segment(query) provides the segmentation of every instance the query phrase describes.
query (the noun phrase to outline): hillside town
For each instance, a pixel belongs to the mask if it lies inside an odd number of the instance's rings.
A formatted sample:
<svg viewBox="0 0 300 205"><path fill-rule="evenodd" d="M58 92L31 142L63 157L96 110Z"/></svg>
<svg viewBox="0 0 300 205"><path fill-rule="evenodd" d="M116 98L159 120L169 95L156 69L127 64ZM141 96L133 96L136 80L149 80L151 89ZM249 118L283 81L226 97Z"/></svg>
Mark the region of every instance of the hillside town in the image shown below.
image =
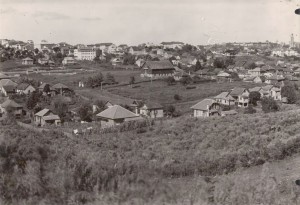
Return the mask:
<svg viewBox="0 0 300 205"><path fill-rule="evenodd" d="M183 115L189 115L193 117L200 117L221 116L251 113L261 110L265 103L273 103L274 110L279 109L279 104L294 104L300 101L298 92L300 75L300 43L294 41L294 37L291 33L289 44L281 44L269 42L253 43L232 43L197 46L175 41L164 42L160 44L146 43L136 46L131 46L124 44L102 43L83 45L71 45L64 42L56 44L45 41L34 43L31 39L26 42L5 39L1 39L1 63L0 84L1 98L0 113L2 117L10 114L21 121L29 123L35 126L61 126L73 122L89 123L93 121L100 123L92 125L104 128L119 125L126 122L150 119L166 119ZM87 89L86 92L97 90L109 92L109 88L113 87L122 89L122 87L133 89L147 83L155 84L165 82L164 86L166 90L174 84L180 84L185 88L197 92L197 88L208 82L212 82L217 86L221 83L231 85L238 85L242 83L248 83L248 87L240 86L234 86L227 90L221 90L216 95L198 99L197 103L191 105L189 110L182 111L175 103L166 103L150 96L146 100L133 93L124 100L118 100L118 94L113 98L109 99L103 94L95 101L77 93L78 89ZM113 72L117 75L119 71L124 73L129 80L125 83L116 81L115 76L108 72L105 78L100 69ZM80 78L71 85L65 85L65 78L81 76L87 73L92 76L84 80ZM51 84L51 77L60 76L61 81ZM48 82L42 82L41 75L49 78ZM181 93L173 95L179 103ZM82 104L82 100L87 102Z"/></svg>
<svg viewBox="0 0 300 205"><path fill-rule="evenodd" d="M87 0L83 1L75 0L24 0L20 1L0 0L0 205L188 205L300 205L300 195L300 7L299 0L185 0Z"/></svg>

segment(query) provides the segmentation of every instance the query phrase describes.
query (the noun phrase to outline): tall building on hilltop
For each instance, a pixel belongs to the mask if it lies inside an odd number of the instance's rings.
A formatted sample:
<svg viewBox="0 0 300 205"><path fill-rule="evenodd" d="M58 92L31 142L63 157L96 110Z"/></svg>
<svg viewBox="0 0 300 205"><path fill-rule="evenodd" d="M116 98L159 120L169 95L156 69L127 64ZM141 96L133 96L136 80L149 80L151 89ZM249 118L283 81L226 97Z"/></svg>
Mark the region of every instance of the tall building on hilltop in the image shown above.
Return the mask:
<svg viewBox="0 0 300 205"><path fill-rule="evenodd" d="M294 35L292 34L291 33L290 46L291 47L295 47Z"/></svg>

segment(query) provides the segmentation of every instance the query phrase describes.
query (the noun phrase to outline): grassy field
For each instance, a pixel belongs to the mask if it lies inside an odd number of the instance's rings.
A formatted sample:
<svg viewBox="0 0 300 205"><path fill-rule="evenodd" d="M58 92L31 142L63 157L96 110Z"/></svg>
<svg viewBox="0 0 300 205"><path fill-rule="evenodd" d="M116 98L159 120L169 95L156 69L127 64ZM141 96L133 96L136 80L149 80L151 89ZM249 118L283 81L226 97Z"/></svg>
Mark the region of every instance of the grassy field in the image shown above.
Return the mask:
<svg viewBox="0 0 300 205"><path fill-rule="evenodd" d="M38 133L24 129L4 121L0 128L4 138L0 145L1 150L0 157L1 164L0 169L1 176L0 183L0 202L11 204L38 204L42 201L48 204L169 204L248 205L259 204L269 205L296 204L300 199L300 191L293 184L297 176L299 159L289 157L299 156L300 148L300 110L265 114L242 115L204 119L195 119L184 117L163 121L139 133L135 131L96 135L67 137L61 134L58 129L43 133ZM288 159L293 161L279 161Z"/></svg>
<svg viewBox="0 0 300 205"><path fill-rule="evenodd" d="M116 81L120 83L128 83L131 75L135 77L137 81L141 80L140 75L140 71L136 70L92 70L84 72L76 70L73 72L77 72L77 74L71 75L62 75L52 74L48 75L36 74L31 74L27 76L34 79L35 79L39 81L46 82L51 84L60 83L58 82L65 84L70 87L74 89L78 89L78 82L80 81L84 81L98 73L101 72L104 76L105 77L107 73L112 73L110 74L114 75Z"/></svg>
<svg viewBox="0 0 300 205"><path fill-rule="evenodd" d="M12 71L18 69L25 69L31 66L23 65L22 64L21 60L6 60L8 61L0 62L0 71Z"/></svg>
<svg viewBox="0 0 300 205"><path fill-rule="evenodd" d="M205 98L215 96L224 91L228 91L235 87L242 87L249 88L257 86L260 86L260 84L249 83L241 81L232 82L232 83L227 82L223 83L211 82L199 84L196 85L196 89L185 89L187 88L179 83L175 84L177 85L168 86L166 82L160 81L155 81L151 82L146 82L138 84L137 87L126 86L113 88L109 88L108 91L114 94L130 98L137 99L148 100L163 104L164 105L168 104L172 104L176 105L178 109L185 112L189 110L189 107L201 100ZM181 100L175 100L174 97L175 93L181 97Z"/></svg>

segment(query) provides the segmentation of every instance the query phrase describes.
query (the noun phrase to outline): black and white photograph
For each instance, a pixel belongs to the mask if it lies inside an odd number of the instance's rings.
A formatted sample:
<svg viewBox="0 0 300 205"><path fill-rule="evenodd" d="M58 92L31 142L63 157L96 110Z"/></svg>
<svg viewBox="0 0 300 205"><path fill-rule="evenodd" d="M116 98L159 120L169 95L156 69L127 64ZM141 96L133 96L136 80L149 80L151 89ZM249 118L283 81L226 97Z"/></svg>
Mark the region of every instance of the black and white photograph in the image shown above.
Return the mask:
<svg viewBox="0 0 300 205"><path fill-rule="evenodd" d="M0 205L300 205L300 0L0 0Z"/></svg>

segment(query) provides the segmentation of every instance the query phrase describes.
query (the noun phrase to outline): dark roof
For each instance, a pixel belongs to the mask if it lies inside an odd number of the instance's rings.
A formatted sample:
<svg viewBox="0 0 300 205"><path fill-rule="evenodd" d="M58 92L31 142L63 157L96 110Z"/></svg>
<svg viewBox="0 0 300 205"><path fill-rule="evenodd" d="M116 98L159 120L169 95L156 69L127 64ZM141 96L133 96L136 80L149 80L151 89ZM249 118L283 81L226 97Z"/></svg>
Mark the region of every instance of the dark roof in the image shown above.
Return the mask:
<svg viewBox="0 0 300 205"><path fill-rule="evenodd" d="M1 107L5 108L9 107L18 108L22 108L23 106L10 99L7 99L6 101L1 104Z"/></svg>
<svg viewBox="0 0 300 205"><path fill-rule="evenodd" d="M29 86L31 85L27 83L22 83L20 84L15 88L19 90L24 90Z"/></svg>
<svg viewBox="0 0 300 205"><path fill-rule="evenodd" d="M153 70L158 69L173 69L175 70L174 66L172 64L169 60L163 60L161 61L146 61L144 65L142 67L143 69L146 65L147 66L151 69Z"/></svg>
<svg viewBox="0 0 300 205"><path fill-rule="evenodd" d="M235 97L236 96L242 95L245 90L248 90L246 88L237 87L233 88L233 89L230 93L230 95Z"/></svg>
<svg viewBox="0 0 300 205"><path fill-rule="evenodd" d="M2 86L6 92L14 92L16 87L11 85L6 85Z"/></svg>
<svg viewBox="0 0 300 205"><path fill-rule="evenodd" d="M143 104L145 105L144 106L148 107L146 108L149 109L158 109L163 108L163 106L157 103L153 102L147 102Z"/></svg>
<svg viewBox="0 0 300 205"><path fill-rule="evenodd" d="M185 44L182 42L173 41L169 42L163 42L160 44L165 45L179 44L183 44L181 45Z"/></svg>

